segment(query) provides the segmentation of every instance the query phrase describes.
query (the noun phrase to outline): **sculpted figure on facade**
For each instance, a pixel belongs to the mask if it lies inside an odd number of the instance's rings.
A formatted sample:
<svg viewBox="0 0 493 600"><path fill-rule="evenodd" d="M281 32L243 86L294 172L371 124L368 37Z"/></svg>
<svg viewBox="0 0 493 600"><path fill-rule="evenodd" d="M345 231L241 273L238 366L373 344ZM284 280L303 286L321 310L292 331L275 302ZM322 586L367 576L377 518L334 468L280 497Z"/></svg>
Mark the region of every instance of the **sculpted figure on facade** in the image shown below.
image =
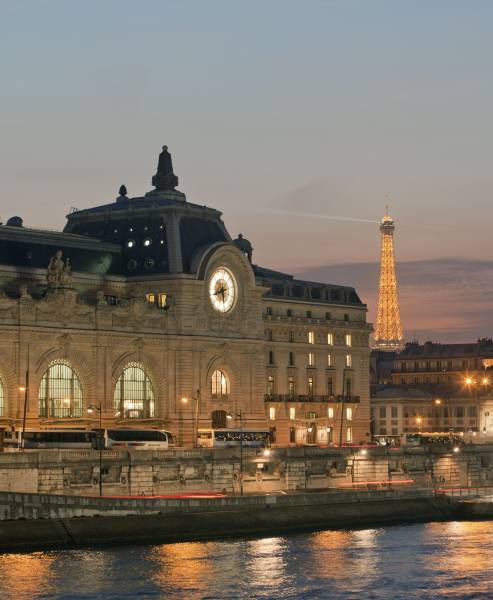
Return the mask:
<svg viewBox="0 0 493 600"><path fill-rule="evenodd" d="M71 284L72 280L72 273L70 259L63 260L63 251L59 249L50 260L47 271L47 279L48 287L52 288L55 287L65 287Z"/></svg>

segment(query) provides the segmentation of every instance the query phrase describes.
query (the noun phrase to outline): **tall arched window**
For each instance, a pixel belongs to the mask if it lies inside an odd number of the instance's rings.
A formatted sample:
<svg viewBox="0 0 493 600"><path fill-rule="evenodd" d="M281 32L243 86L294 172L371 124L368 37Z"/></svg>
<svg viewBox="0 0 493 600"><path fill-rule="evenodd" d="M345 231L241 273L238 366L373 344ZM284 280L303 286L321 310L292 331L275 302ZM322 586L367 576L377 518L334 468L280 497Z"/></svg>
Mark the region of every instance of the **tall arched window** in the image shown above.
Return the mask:
<svg viewBox="0 0 493 600"><path fill-rule="evenodd" d="M68 361L64 360L55 360L50 363L42 378L40 385L38 398L39 402L39 413L40 417L64 418L83 416L83 399L82 390L79 378Z"/></svg>
<svg viewBox="0 0 493 600"><path fill-rule="evenodd" d="M115 416L124 419L135 419L150 418L154 417L155 404L153 387L150 379L141 364L132 362L127 365L117 381L114 393L114 404Z"/></svg>
<svg viewBox="0 0 493 600"><path fill-rule="evenodd" d="M4 386L2 381L0 378L0 416L4 416L5 414L5 395Z"/></svg>
<svg viewBox="0 0 493 600"><path fill-rule="evenodd" d="M230 388L229 379L223 371L219 370L215 370L212 375L212 399L229 399Z"/></svg>

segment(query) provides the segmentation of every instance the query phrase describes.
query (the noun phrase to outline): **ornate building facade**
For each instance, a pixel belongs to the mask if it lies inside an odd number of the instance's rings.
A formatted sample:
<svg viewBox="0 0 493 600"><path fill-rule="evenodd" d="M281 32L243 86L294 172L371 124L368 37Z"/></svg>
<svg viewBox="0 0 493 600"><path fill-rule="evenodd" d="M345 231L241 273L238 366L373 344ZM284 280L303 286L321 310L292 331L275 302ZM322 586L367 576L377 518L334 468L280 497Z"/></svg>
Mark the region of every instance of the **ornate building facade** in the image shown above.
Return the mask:
<svg viewBox="0 0 493 600"><path fill-rule="evenodd" d="M115 202L69 213L63 233L29 228L16 216L0 227L0 421L4 427L92 427L102 418L103 425L156 427L172 431L180 444L192 444L197 427L271 428L278 444L365 442L369 435L368 339L371 328L366 322L366 308L352 288L305 282L252 264L252 245L241 236L232 241L217 210L188 202L176 188L178 184L167 148L163 147L153 184L155 189L142 197L129 198L123 185Z"/></svg>

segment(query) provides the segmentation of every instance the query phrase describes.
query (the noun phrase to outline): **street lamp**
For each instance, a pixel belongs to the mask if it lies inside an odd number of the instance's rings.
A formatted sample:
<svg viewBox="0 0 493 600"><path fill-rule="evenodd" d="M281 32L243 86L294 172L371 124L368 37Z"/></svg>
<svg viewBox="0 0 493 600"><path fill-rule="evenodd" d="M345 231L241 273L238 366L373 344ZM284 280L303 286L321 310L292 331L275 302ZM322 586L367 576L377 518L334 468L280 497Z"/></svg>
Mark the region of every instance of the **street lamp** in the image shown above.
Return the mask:
<svg viewBox="0 0 493 600"><path fill-rule="evenodd" d="M234 416L235 417L239 418L240 422L240 495L243 496L243 417L241 409L240 412L235 414L229 413L226 415L228 420L232 420Z"/></svg>
<svg viewBox="0 0 493 600"><path fill-rule="evenodd" d="M419 433L421 433L421 428L422 418L417 416L415 420L417 425L418 425Z"/></svg>
<svg viewBox="0 0 493 600"><path fill-rule="evenodd" d="M104 435L102 427L102 405L100 404L98 405L90 405L87 409L88 414L91 415L96 411L99 413L99 433L97 438L98 442L97 446L99 450L99 496L102 497L103 495L102 476L103 478L102 465L102 451L104 443Z"/></svg>
<svg viewBox="0 0 493 600"><path fill-rule="evenodd" d="M194 439L193 446L198 448L198 424L200 409L200 389L197 388L196 395L190 398L195 401L195 407L194 428ZM182 397L181 402L183 404L187 404L189 400L187 397Z"/></svg>

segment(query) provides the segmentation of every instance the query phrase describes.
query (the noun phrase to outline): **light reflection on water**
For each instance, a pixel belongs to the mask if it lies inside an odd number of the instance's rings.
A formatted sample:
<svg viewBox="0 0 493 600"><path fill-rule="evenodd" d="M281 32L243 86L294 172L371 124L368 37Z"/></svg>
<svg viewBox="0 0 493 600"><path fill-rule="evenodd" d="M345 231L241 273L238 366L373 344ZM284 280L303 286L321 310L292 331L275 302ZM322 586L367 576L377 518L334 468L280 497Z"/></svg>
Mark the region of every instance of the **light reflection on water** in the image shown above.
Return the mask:
<svg viewBox="0 0 493 600"><path fill-rule="evenodd" d="M94 550L87 549L0 555L0 585L4 599L82 600L97 599L107 600L144 599L227 599L254 598L288 600L299 599L405 598L409 600L421 598L493 598L493 521L422 524L353 531L330 531L248 540L175 544L155 546L125 546Z"/></svg>

